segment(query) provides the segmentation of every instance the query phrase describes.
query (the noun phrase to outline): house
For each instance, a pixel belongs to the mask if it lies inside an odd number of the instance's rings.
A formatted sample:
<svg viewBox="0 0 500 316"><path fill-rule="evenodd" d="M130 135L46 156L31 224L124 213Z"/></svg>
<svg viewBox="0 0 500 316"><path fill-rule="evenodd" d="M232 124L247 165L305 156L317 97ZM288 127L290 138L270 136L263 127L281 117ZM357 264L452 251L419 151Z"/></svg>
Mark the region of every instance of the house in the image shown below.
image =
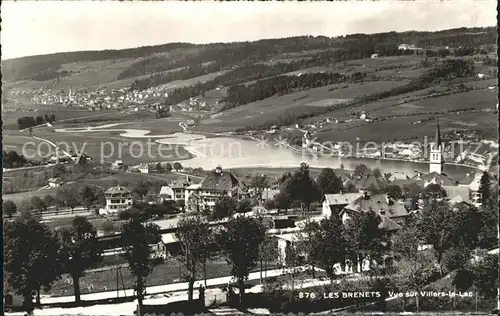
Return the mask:
<svg viewBox="0 0 500 316"><path fill-rule="evenodd" d="M24 298L13 290L6 280L4 278L4 311L20 311L24 306Z"/></svg>
<svg viewBox="0 0 500 316"><path fill-rule="evenodd" d="M390 231L394 231L400 229L400 225L404 225L404 224L409 213L401 202L394 201L387 196L387 194L377 194L371 195L365 191L364 195L359 197L354 201L348 205L341 211L340 215L344 223L351 218L354 213L364 213L372 211L379 215L382 220L379 227L384 228Z"/></svg>
<svg viewBox="0 0 500 316"><path fill-rule="evenodd" d="M307 242L308 236L304 233L295 232L291 233L280 234L274 235L277 240L278 256L278 262L283 265L287 265L287 254L292 247L297 247L300 243ZM347 259L345 266L338 263L334 265L335 274L349 274L355 272L368 271L370 263L368 259L364 259L363 262L358 262L355 270L354 265ZM303 252L299 254L299 258L301 257L305 259L307 258L307 254Z"/></svg>
<svg viewBox="0 0 500 316"><path fill-rule="evenodd" d="M125 187L119 185L110 188L104 192L106 203L104 213L108 214L111 213L117 213L132 207L133 201L133 197L131 191Z"/></svg>
<svg viewBox="0 0 500 316"><path fill-rule="evenodd" d="M352 185L357 189L363 192L367 191L372 193L383 189L387 186L387 182L382 179L376 177L372 174L367 175L357 176L344 182L344 187Z"/></svg>
<svg viewBox="0 0 500 316"><path fill-rule="evenodd" d="M151 173L152 171L152 167L151 165L146 163L143 163L139 165L137 169L140 171L138 172L145 173Z"/></svg>
<svg viewBox="0 0 500 316"><path fill-rule="evenodd" d="M261 200L264 201L273 200L280 192L280 190L266 190L262 192L261 196Z"/></svg>
<svg viewBox="0 0 500 316"><path fill-rule="evenodd" d="M187 189L191 184L191 178L187 176L185 180L175 181L170 184L166 186L162 186L159 193L159 197L161 202L169 200L178 201L182 200L186 201L187 199L186 192L187 194Z"/></svg>
<svg viewBox="0 0 500 316"><path fill-rule="evenodd" d="M262 175L258 182L259 183L256 183L252 181L248 184L247 185L247 189L248 193L261 193L265 191L271 190L272 191L279 190L279 179L276 177L270 177L263 175Z"/></svg>
<svg viewBox="0 0 500 316"><path fill-rule="evenodd" d="M359 193L342 193L338 194L325 194L322 200L322 213L325 217L329 217L333 214L340 214L343 208L351 203L362 195Z"/></svg>
<svg viewBox="0 0 500 316"><path fill-rule="evenodd" d="M63 182L60 178L56 177L57 178L52 178L48 179L48 183L49 187L60 187L63 183Z"/></svg>
<svg viewBox="0 0 500 316"><path fill-rule="evenodd" d="M125 168L125 166L122 160L117 160L113 163L112 167L113 169L118 170L124 170Z"/></svg>
<svg viewBox="0 0 500 316"><path fill-rule="evenodd" d="M197 189L198 193L204 204L211 209L215 206L216 201L223 195L226 194L230 197L235 197L240 200L248 196L246 188L240 180L230 171L225 171L219 166L208 175L200 184L199 188Z"/></svg>

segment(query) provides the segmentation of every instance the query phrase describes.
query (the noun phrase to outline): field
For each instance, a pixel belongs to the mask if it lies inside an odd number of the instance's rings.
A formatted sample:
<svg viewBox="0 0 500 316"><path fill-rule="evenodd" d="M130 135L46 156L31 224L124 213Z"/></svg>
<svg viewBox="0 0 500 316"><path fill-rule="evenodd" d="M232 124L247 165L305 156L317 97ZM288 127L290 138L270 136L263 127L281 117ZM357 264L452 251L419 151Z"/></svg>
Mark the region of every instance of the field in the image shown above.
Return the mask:
<svg viewBox="0 0 500 316"><path fill-rule="evenodd" d="M454 110L460 111L462 109L474 108L479 109L495 109L496 103L496 98L497 94L496 90L474 90L471 91L444 96L417 101L415 102L405 103L391 107L370 112L374 117L390 115L408 115L434 111L445 112L445 111Z"/></svg>
<svg viewBox="0 0 500 316"><path fill-rule="evenodd" d="M327 103L331 104L336 103L335 99L352 99L356 98L379 91L388 90L404 84L404 81L378 81L353 84L339 84L322 87L280 96L276 96L231 109L223 112L215 118L203 120L202 125L196 129L203 131L226 131L242 127L242 123L246 126L260 124L273 120L291 113L299 114L312 112L316 108L323 108Z"/></svg>
<svg viewBox="0 0 500 316"><path fill-rule="evenodd" d="M51 195L55 196L56 192L57 192L58 188L49 188L47 189L34 191L30 191L18 193L10 194L3 194L2 197L3 200L10 200L14 202L19 208L20 204L21 206L23 201L28 201L33 197L37 196L41 198L42 198L47 195Z"/></svg>
<svg viewBox="0 0 500 316"><path fill-rule="evenodd" d="M132 138L126 138L119 136L120 132L108 132L72 133L56 132L52 129L44 128L33 131L33 135L50 141L54 143L60 143L63 149L72 149L76 152L85 152L95 160L105 162L113 162L120 159L126 164L138 164L142 162L176 161L192 157L182 146L170 146L160 145L154 142L154 138L149 139L145 138L136 139ZM30 138L17 135L13 137L5 134L4 141L8 146L17 146L17 148ZM163 128L163 133L168 134L173 131ZM50 147L46 146L41 146L48 151ZM148 125L141 125L143 129ZM181 130L177 125L177 131ZM41 154L46 155L43 151Z"/></svg>
<svg viewBox="0 0 500 316"><path fill-rule="evenodd" d="M435 119L436 115L431 116L427 115L415 115L410 118L406 117L397 117L381 121L368 122L364 122L360 120L341 124L336 124L319 132L315 136L320 141L349 141L354 143L359 139L360 142L367 141L374 141L378 143L385 142L406 141L424 141L424 137L428 137L428 141L432 140L434 136L436 123ZM463 122L481 122L475 128L493 136L497 134L497 116L487 112L466 112L458 114L455 113L437 116L439 119L442 132L448 129L456 129L465 128ZM419 124L410 124L420 120L424 121Z"/></svg>
<svg viewBox="0 0 500 316"><path fill-rule="evenodd" d="M115 268L110 270L99 272L89 272L80 279L81 294L85 294L93 292L117 290L117 272ZM175 283L180 282L184 282L182 276L184 268L180 266L179 262L174 259L168 259L166 262L156 267L147 279L146 286L151 286ZM220 259L207 262L207 279L226 276L230 275L231 266L227 264L225 260ZM68 275L61 280L55 282L52 286L50 293L54 296L62 296L73 295L73 286ZM123 285L125 289L133 288L135 279L127 268L122 268L123 284L120 277L119 281L119 289L123 289ZM198 280L203 280L203 274L200 270L197 275ZM274 268L276 265L268 265L268 268ZM92 284L93 290L88 290ZM258 271L258 269L254 269L253 271Z"/></svg>
<svg viewBox="0 0 500 316"><path fill-rule="evenodd" d="M98 112L94 112L76 108L72 108L60 105L48 105L38 104L40 105L26 104L25 107L13 107L13 105L8 103L2 111L3 129L11 129L18 130L17 119L24 116L43 116L46 114L55 114L56 118L56 122L75 118L100 115L101 116L105 116L114 114L119 112L112 110L106 110Z"/></svg>

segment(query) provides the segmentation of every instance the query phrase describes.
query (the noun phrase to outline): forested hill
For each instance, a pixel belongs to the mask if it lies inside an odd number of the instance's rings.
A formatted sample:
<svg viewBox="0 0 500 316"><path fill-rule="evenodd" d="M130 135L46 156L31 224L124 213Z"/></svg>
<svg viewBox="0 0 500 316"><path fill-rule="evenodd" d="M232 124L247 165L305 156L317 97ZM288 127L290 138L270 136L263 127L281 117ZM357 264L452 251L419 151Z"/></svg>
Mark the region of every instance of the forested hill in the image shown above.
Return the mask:
<svg viewBox="0 0 500 316"><path fill-rule="evenodd" d="M200 45L187 43L176 43L119 50L87 51L60 53L19 58L2 61L2 73L4 81L30 80L34 78L56 76L62 65L67 63L122 59L136 60L130 66L118 75L118 79L130 78L146 74L146 62L148 74L182 67L198 65L203 63L217 61L220 66L240 65L265 60L273 56L285 53L299 53L305 51L341 48L348 48L352 46L366 45L375 51L381 47L389 45L412 44L424 49L447 46L454 47L472 47L477 49L485 43L495 43L497 34L495 26L485 28L463 28L432 32L423 32L413 31L397 33L393 32L374 34L355 34L331 38L321 36L317 37L307 36L262 40L251 42L217 43Z"/></svg>

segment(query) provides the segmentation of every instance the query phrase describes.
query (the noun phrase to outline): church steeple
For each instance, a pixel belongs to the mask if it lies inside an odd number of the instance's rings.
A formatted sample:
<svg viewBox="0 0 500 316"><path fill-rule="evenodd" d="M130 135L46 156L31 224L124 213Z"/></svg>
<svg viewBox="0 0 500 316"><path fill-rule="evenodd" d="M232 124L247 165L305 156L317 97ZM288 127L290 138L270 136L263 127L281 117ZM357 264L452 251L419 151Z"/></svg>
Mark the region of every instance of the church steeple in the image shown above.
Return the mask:
<svg viewBox="0 0 500 316"><path fill-rule="evenodd" d="M435 141L433 145L431 146L430 155L430 159L429 172L432 173L434 172L442 175L444 163L443 154L443 149L441 137L440 132L439 121L437 121Z"/></svg>
<svg viewBox="0 0 500 316"><path fill-rule="evenodd" d="M442 145L440 131L439 120L437 120L436 132L435 139L435 146L436 148L440 148Z"/></svg>

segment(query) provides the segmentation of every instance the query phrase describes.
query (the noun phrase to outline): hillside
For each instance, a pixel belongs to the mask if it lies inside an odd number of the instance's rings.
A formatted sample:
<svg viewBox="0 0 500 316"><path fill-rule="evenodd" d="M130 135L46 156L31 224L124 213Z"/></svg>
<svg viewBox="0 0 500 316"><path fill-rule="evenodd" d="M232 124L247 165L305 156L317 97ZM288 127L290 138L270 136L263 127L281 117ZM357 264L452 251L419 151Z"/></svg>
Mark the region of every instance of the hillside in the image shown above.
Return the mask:
<svg viewBox="0 0 500 316"><path fill-rule="evenodd" d="M289 126L297 124L312 126L309 130L321 140L328 141L360 138L364 140L385 140L394 138L393 129L405 130L399 136L409 140L426 135L435 118L443 116L444 128L468 130L486 137L495 137L497 123L489 119L495 110L497 82L496 28L464 28L432 32L394 32L375 34L355 34L334 38L307 36L234 43L217 43L201 45L178 43L119 50L73 52L20 58L2 61L4 90L3 101L4 130L18 130L16 120L26 116L33 117L56 113L56 120L74 124L133 122L135 127L162 131L176 131L180 129L177 120L153 122L162 108L170 108L171 115L193 119L196 123L192 129L203 132L243 132L268 130L272 125ZM361 112L367 113L371 121L358 121ZM410 129L404 127L411 122L419 122ZM13 139L11 146L16 148L20 143ZM340 122L332 125L328 120L333 118ZM55 137L40 130L42 136Z"/></svg>

